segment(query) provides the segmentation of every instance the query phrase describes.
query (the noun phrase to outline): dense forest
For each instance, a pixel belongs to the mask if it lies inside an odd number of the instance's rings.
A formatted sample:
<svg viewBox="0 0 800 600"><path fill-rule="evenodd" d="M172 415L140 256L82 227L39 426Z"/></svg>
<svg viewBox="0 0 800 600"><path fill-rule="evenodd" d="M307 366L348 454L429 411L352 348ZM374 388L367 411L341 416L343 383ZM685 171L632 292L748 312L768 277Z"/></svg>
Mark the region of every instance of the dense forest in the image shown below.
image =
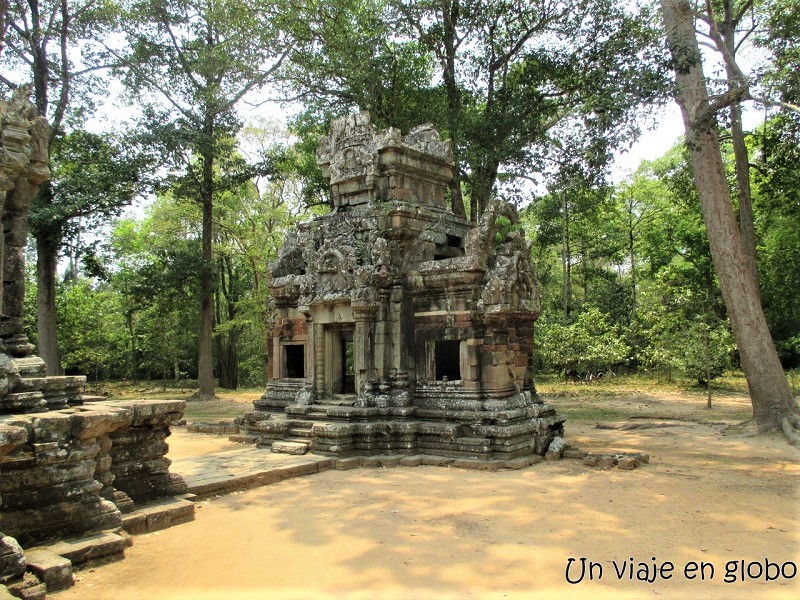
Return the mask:
<svg viewBox="0 0 800 600"><path fill-rule="evenodd" d="M635 369L704 383L741 364L703 219L692 157L696 142L683 142L615 184L608 173L616 152L627 149L651 122L651 114L676 94L675 74L683 71L661 17L673 4L690 10L711 96L708 126L721 145L721 156L745 250L750 254L764 312L784 369L800 366L800 41L800 7L795 0L714 0L694 2L443 0L143 0L0 1L0 84L5 92L32 80L34 101L51 122L52 183L42 188L32 213L28 285L28 331L52 372L87 373L91 379L198 379L202 390L264 385L269 319L268 265L290 228L327 210L327 191L315 160L316 140L337 116L359 109L369 110L376 125L403 128L430 121L452 141L457 174L450 191L452 209L476 222L493 195L517 203L536 266L542 305L535 347L539 368L582 380ZM95 108L117 86L135 118L106 123L103 133L90 126ZM242 116L253 103L281 100L290 117L287 124ZM742 112L759 113L758 126L745 129ZM120 217L129 205L147 205L134 216Z"/></svg>

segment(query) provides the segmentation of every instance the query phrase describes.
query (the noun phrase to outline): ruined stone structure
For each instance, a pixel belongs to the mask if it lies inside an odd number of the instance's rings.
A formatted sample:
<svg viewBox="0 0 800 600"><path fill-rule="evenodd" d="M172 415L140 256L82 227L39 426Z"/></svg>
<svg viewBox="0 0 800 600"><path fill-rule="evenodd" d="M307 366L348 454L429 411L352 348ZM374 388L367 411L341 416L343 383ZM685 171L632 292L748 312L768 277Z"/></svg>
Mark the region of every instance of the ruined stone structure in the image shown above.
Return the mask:
<svg viewBox="0 0 800 600"><path fill-rule="evenodd" d="M184 401L100 402L84 405L81 393L86 377L45 377L46 366L26 337L23 324L25 249L27 238L27 211L40 185L49 178L47 150L48 125L27 98L29 90L22 88L8 101L0 99L0 213L4 229L0 239L0 389L0 597L6 584L14 595L25 598L42 598L46 590L53 591L72 584L71 563L120 554L128 543L118 534L127 523L136 522L137 503L187 492L183 479L169 472L166 438L171 424L183 416ZM32 546L95 532L95 538L90 542L29 550ZM194 507L182 507L181 519L190 519Z"/></svg>
<svg viewBox="0 0 800 600"><path fill-rule="evenodd" d="M530 262L530 251L513 206L497 200L489 206L477 227L458 217L447 206L453 164L450 146L429 124L417 127L404 136L395 128L377 132L365 112L338 120L319 145L318 160L331 186L332 212L300 226L290 235L271 269L270 291L274 300L270 379L265 393L239 421L242 434L236 439L274 445L272 450L334 454L419 453L498 460L545 453L553 437L562 433L564 420L538 399L532 376L532 346L535 321L539 313L538 289Z"/></svg>

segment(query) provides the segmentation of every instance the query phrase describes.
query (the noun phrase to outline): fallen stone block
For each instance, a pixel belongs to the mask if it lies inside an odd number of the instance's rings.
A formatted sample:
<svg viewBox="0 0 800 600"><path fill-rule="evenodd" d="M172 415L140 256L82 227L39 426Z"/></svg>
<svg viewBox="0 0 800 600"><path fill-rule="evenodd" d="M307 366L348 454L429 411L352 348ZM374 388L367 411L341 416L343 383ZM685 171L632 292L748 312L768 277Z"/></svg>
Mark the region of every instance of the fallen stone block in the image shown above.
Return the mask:
<svg viewBox="0 0 800 600"><path fill-rule="evenodd" d="M583 460L583 464L586 466L594 467L598 466L599 461L599 457L595 455L587 454Z"/></svg>
<svg viewBox="0 0 800 600"><path fill-rule="evenodd" d="M304 443L300 442L277 441L272 444L272 453L280 453L292 455L303 455L307 453L308 449L308 445Z"/></svg>
<svg viewBox="0 0 800 600"><path fill-rule="evenodd" d="M597 466L600 468L609 468L613 467L616 463L616 459L612 456L607 455L603 455L598 458Z"/></svg>
<svg viewBox="0 0 800 600"><path fill-rule="evenodd" d="M617 462L617 465L620 470L634 470L637 466L635 457L629 457L620 457Z"/></svg>
<svg viewBox="0 0 800 600"><path fill-rule="evenodd" d="M71 561L45 548L34 548L25 552L27 563L27 569L36 576L40 581L44 583L49 593L64 590L74 585L74 581Z"/></svg>

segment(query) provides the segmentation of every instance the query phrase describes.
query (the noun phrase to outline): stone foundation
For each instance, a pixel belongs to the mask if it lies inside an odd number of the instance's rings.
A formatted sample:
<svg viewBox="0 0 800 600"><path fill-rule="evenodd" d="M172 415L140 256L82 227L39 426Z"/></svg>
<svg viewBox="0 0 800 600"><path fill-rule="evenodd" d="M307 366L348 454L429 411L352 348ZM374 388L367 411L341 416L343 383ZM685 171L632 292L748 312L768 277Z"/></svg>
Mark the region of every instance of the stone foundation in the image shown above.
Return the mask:
<svg viewBox="0 0 800 600"><path fill-rule="evenodd" d="M170 460L164 457L168 449L165 439L169 434L169 425L181 418L185 404L181 401L96 402L89 408L81 407L32 415L0 415L0 438L4 454L0 461L0 529L26 547L51 540L122 526L121 513L131 511L134 501L140 502L187 492L186 486L179 476L169 473Z"/></svg>

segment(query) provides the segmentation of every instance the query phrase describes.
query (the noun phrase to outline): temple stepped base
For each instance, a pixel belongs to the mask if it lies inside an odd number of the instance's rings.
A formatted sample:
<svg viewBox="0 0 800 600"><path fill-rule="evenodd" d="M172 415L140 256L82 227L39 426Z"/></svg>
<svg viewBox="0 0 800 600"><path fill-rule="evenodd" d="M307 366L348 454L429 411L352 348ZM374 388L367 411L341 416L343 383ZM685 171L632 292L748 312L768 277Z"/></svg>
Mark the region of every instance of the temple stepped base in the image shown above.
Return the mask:
<svg viewBox="0 0 800 600"><path fill-rule="evenodd" d="M487 460L507 460L532 455L544 455L551 440L562 433L564 420L548 404L538 403L511 409L498 402L495 410L466 410L428 411L413 407L362 407L319 404L287 406L283 415L261 410L252 411L239 418L240 433L235 441L253 442L262 446L272 446L275 453L303 454L306 450L322 455L349 456L395 453L403 455L420 454ZM447 421L442 420L443 412L447 413ZM437 420L424 420L426 416Z"/></svg>

